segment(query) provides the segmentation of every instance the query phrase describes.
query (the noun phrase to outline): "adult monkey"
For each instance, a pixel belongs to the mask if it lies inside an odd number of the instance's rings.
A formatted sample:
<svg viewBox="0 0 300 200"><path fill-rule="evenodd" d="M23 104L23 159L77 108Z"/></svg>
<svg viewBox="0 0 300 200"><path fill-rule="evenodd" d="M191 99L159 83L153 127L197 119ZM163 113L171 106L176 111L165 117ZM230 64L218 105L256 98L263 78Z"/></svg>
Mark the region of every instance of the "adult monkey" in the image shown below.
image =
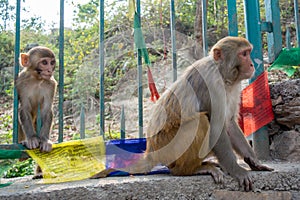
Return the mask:
<svg viewBox="0 0 300 200"><path fill-rule="evenodd" d="M54 53L48 48L40 46L37 46L28 51L28 53L21 53L20 58L20 63L23 68L16 80L16 86L19 97L20 106L19 107L19 130L18 141L30 149L34 149L39 147L40 151L44 152L48 152L52 150L52 144L49 140L49 135L51 130L53 118L53 112L52 110L53 100L56 90L57 83L53 76L56 63ZM39 135L36 132L36 126L38 107L40 107L40 113L42 125Z"/></svg>
<svg viewBox="0 0 300 200"><path fill-rule="evenodd" d="M272 171L273 169L260 164L253 151L249 145L237 123L239 108L241 88L241 81L250 78L254 72L254 67L250 55L252 50L252 46L246 39L238 37L225 37L216 43L210 51L210 55L196 62L188 68L185 72L161 97L153 109L153 114L148 127L147 134L148 134L146 151L143 158L133 165L121 170L127 171L130 173L140 173L149 172L153 167L159 163L166 165L170 170L171 174L176 175L192 175L198 173L210 173L216 182L223 182L223 173L211 163L202 161L209 155L215 154L221 167L232 176L236 178L245 191L253 190L252 181L247 170L238 165L233 150L235 150L244 160L252 170L265 171ZM104 177L117 169L107 169L93 176L92 178Z"/></svg>

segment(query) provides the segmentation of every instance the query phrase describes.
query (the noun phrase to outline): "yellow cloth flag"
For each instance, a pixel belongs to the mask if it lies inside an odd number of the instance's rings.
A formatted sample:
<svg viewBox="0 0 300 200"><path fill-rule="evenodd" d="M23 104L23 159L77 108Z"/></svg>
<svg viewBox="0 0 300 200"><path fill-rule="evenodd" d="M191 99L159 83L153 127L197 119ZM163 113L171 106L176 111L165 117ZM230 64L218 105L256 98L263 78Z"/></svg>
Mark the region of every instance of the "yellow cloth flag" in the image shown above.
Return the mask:
<svg viewBox="0 0 300 200"><path fill-rule="evenodd" d="M135 0L128 0L128 17L129 19L133 19L135 11Z"/></svg>
<svg viewBox="0 0 300 200"><path fill-rule="evenodd" d="M82 180L88 178L105 169L105 145L102 137L100 136L98 137L90 138L82 140L77 140L65 142L57 144L53 144L53 148L51 152L47 153L43 153L38 150L40 149L30 150L26 151L37 163L41 168L43 172L43 179L40 183L57 183L71 181Z"/></svg>

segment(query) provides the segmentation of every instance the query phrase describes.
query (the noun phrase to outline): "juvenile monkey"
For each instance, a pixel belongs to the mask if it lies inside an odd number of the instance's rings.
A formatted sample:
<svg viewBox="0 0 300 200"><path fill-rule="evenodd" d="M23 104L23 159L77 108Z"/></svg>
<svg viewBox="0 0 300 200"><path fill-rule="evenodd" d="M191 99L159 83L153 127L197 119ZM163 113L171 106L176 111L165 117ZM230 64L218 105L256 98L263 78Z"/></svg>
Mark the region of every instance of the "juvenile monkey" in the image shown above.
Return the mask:
<svg viewBox="0 0 300 200"><path fill-rule="evenodd" d="M143 173L148 172L156 165L160 163L167 166L173 175L191 175L199 173L210 173L217 183L223 181L223 174L216 166L211 163L203 161L211 154L215 155L222 169L238 180L239 183L246 191L253 190L252 181L247 170L238 165L233 149L240 155L252 170L265 171L273 171L268 166L261 165L254 152L249 145L237 123L239 110L241 87L241 80L248 79L254 74L254 66L250 57L252 46L246 39L238 37L225 37L217 42L212 48L209 56L197 61L188 68L181 77L166 90L152 110L153 110L152 117L149 123L147 131L147 144L146 151L143 158L127 168L121 169L130 173ZM91 177L94 178L104 177L117 169L107 169Z"/></svg>
<svg viewBox="0 0 300 200"><path fill-rule="evenodd" d="M28 51L28 53L21 53L20 58L20 64L23 68L16 80L16 86L19 97L19 130L18 141L30 149L39 148L43 152L48 152L52 150L52 144L49 140L49 134L51 130L53 118L53 113L52 109L53 101L56 90L57 83L53 76L56 63L54 52L48 48L40 46L37 46ZM38 107L40 107L40 113L42 125L39 135L37 135L36 126Z"/></svg>

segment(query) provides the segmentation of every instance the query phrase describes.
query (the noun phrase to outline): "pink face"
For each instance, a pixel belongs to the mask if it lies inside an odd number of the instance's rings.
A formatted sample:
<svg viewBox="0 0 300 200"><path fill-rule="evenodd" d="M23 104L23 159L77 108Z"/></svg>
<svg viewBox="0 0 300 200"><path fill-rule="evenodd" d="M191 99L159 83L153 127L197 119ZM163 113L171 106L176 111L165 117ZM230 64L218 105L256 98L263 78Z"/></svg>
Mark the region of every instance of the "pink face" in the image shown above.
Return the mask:
<svg viewBox="0 0 300 200"><path fill-rule="evenodd" d="M242 79L247 79L251 78L255 71L253 63L251 59L250 54L252 50L252 48L247 48L238 53L238 57L240 60L240 66L239 70L240 76L238 76Z"/></svg>
<svg viewBox="0 0 300 200"><path fill-rule="evenodd" d="M38 66L36 70L40 76L41 78L49 80L53 74L55 67L56 63L55 58L45 57L43 58L41 58L38 62Z"/></svg>

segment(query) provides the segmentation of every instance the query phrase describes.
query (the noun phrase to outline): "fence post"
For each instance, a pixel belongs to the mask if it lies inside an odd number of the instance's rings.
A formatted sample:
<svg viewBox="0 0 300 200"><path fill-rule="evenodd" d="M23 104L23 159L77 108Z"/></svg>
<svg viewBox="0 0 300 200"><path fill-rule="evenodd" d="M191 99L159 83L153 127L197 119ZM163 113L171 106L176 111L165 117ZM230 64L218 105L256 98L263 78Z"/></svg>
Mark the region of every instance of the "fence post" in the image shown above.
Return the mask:
<svg viewBox="0 0 300 200"><path fill-rule="evenodd" d="M238 32L237 17L236 0L227 0L228 12L228 34L231 36L238 36Z"/></svg>
<svg viewBox="0 0 300 200"><path fill-rule="evenodd" d="M207 0L202 0L202 32L203 48L203 56L207 56L208 49L207 34Z"/></svg>
<svg viewBox="0 0 300 200"><path fill-rule="evenodd" d="M125 113L124 106L123 104L121 108L120 123L120 133L121 139L125 139Z"/></svg>
<svg viewBox="0 0 300 200"><path fill-rule="evenodd" d="M138 118L139 134L139 138L142 138L143 136L143 89L142 76L143 72L142 67L142 57L141 52L138 48L137 51L137 70L138 75L137 79L138 85ZM140 16L141 12L140 7L140 0L136 0L136 10L139 20L139 24L141 24Z"/></svg>
<svg viewBox="0 0 300 200"><path fill-rule="evenodd" d="M100 66L100 88L99 92L100 110L100 135L105 136L105 122L104 117L105 113L104 96L104 0L100 0L100 43L99 48Z"/></svg>
<svg viewBox="0 0 300 200"><path fill-rule="evenodd" d="M175 17L175 9L174 0L171 0L170 3L170 16L171 28L171 32L172 50L172 57L173 75L173 81L174 83L177 79L177 63L176 46L176 40Z"/></svg>
<svg viewBox="0 0 300 200"><path fill-rule="evenodd" d="M262 49L262 43L260 21L259 4L259 0L244 0L245 12L246 37L253 45L253 50L251 56L254 62L255 69L255 73L254 77L249 81L253 82L260 74L264 72L263 60ZM265 160L269 159L269 138L266 126L264 126L253 134L254 151L259 159Z"/></svg>
<svg viewBox="0 0 300 200"><path fill-rule="evenodd" d="M299 7L298 0L294 0L294 4L295 20L296 27L297 43L297 47L300 48L300 22L299 11Z"/></svg>
<svg viewBox="0 0 300 200"><path fill-rule="evenodd" d="M281 29L280 16L279 1L277 0L265 0L266 20L272 24L272 32L268 32L267 34L268 46L268 52L269 62L272 63L277 57L281 51L282 49L282 38Z"/></svg>
<svg viewBox="0 0 300 200"><path fill-rule="evenodd" d="M38 136L40 135L41 127L42 127L41 112L40 104L38 104L37 118L36 125L36 132Z"/></svg>
<svg viewBox="0 0 300 200"><path fill-rule="evenodd" d="M15 50L14 48L15 56L14 61L15 65L14 74L14 80L16 80L18 76L19 70L19 64L20 46L20 14L21 0L16 0L16 24L15 43ZM14 88L14 95L13 121L13 143L18 143L18 94L15 86Z"/></svg>
<svg viewBox="0 0 300 200"><path fill-rule="evenodd" d="M287 49L291 49L292 48L291 41L290 30L288 26L286 26L286 47Z"/></svg>
<svg viewBox="0 0 300 200"><path fill-rule="evenodd" d="M58 104L59 110L59 135L58 142L62 142L63 140L63 124L64 126L63 119L63 111L64 91L64 0L60 0L60 21L59 40L59 106Z"/></svg>
<svg viewBox="0 0 300 200"><path fill-rule="evenodd" d="M81 105L80 120L80 139L84 139L85 137L85 110L84 105Z"/></svg>

